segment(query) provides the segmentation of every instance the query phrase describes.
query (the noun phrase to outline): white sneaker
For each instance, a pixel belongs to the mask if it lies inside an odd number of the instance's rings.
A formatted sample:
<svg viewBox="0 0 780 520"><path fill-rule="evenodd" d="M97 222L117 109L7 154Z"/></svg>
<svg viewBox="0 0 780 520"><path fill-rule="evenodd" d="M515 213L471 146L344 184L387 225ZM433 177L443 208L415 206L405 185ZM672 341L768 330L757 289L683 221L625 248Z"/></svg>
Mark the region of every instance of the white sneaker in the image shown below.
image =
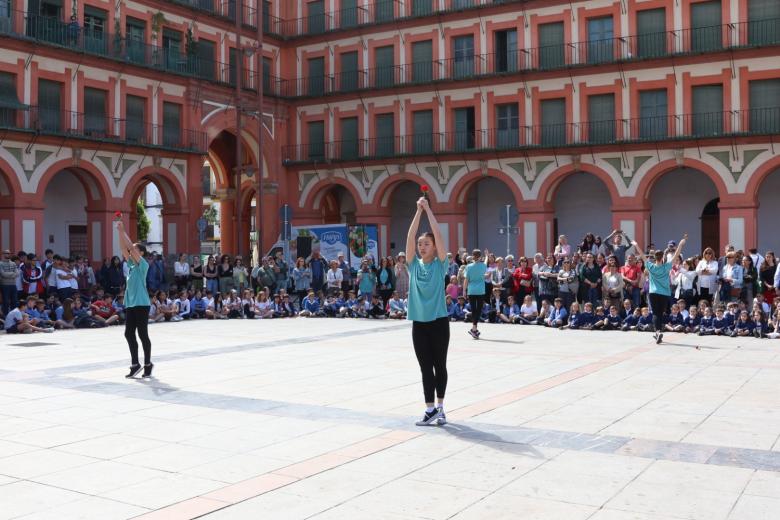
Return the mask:
<svg viewBox="0 0 780 520"><path fill-rule="evenodd" d="M439 412L439 417L437 420L437 425L441 426L447 424L447 421L445 413L442 407L437 407L437 411Z"/></svg>
<svg viewBox="0 0 780 520"><path fill-rule="evenodd" d="M52 333L56 330L54 328L50 327L48 328L43 329L43 332L48 333Z"/></svg>

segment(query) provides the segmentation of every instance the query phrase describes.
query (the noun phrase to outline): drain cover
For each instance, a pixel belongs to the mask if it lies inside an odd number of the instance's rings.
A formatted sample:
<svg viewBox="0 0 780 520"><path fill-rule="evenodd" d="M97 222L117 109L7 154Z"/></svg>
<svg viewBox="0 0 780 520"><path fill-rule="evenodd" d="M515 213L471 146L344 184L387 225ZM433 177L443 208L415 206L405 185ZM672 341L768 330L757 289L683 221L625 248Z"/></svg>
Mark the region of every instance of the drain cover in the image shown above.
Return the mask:
<svg viewBox="0 0 780 520"><path fill-rule="evenodd" d="M56 343L36 342L28 342L24 343L15 343L10 345L12 346L31 347L46 346L53 345L57 345Z"/></svg>

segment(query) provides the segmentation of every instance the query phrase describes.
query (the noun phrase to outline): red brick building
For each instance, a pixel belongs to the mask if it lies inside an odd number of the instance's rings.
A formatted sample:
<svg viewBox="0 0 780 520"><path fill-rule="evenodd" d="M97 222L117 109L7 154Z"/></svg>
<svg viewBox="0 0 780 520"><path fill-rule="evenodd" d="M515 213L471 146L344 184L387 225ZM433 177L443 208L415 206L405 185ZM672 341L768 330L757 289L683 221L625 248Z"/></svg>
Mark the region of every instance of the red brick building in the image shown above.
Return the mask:
<svg viewBox="0 0 780 520"><path fill-rule="evenodd" d="M203 212L203 162L210 164L221 212L222 251L235 252L240 230L241 251L247 251L251 218L258 217L265 249L279 233L278 210L284 202L293 205L296 224L346 222L378 225L381 253L401 248L420 184L428 184L450 248L483 246L501 251L499 210L511 204L519 211L517 251L526 255L551 248L558 233L577 241L589 230L604 235L618 226L640 241L660 244L689 231L692 252L705 245L770 248L780 243L773 225L780 217L780 162L775 153L780 125L780 2L769 0L295 0L275 1L180 0L168 2L145 0L0 0L0 136L0 246L39 251L54 244L72 249L71 226L90 256L99 258L112 252L111 219L118 209L133 219L133 205L144 185L153 181L164 196L164 246L167 252L199 250L196 222Z"/></svg>

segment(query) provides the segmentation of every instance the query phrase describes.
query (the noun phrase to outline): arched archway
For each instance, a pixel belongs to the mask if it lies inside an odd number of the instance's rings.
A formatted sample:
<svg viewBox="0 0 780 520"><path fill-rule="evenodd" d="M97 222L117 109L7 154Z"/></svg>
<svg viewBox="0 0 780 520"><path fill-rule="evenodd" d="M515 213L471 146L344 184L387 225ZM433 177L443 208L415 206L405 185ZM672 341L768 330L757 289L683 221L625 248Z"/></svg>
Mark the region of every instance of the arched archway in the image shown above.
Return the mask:
<svg viewBox="0 0 780 520"><path fill-rule="evenodd" d="M719 213L711 201L720 197L718 188L708 175L696 169L684 167L668 171L657 178L650 188L647 196L650 210L650 241L658 248L665 248L670 240L678 241L684 232L688 232L688 241L684 255L690 255L701 252L704 247L712 247L715 251L720 251L719 240Z"/></svg>
<svg viewBox="0 0 780 520"><path fill-rule="evenodd" d="M780 222L780 188L780 169L776 169L766 176L758 187L758 193L757 197L758 203L757 226L757 246L762 254L768 250L776 251L780 250L780 234L777 230L777 223Z"/></svg>
<svg viewBox="0 0 780 520"><path fill-rule="evenodd" d="M129 232L132 238L139 239L137 232L139 216L137 210L137 203L140 199L145 207L146 216L150 221L150 231L146 238L146 242L152 250L168 255L183 253L189 253L186 228L188 213L185 202L185 196L179 183L172 173L162 168L150 167L139 171L130 179L122 207L130 214Z"/></svg>
<svg viewBox="0 0 780 520"><path fill-rule="evenodd" d="M322 194L319 205L321 218L323 224L330 224L345 223L353 226L356 222L355 214L357 209L355 201L352 195L347 189L340 185L335 185Z"/></svg>
<svg viewBox="0 0 780 520"><path fill-rule="evenodd" d="M611 212L612 198L610 191L603 181L593 173L579 171L569 174L554 187L554 192L548 194L548 201L552 204L555 214L552 233L554 238L563 234L567 236L571 244L578 244L587 233L605 236L612 230L612 216ZM554 239L553 244L558 242Z"/></svg>
<svg viewBox="0 0 780 520"><path fill-rule="evenodd" d="M464 246L468 249L480 248L498 252L504 252L506 248L506 235L499 233L499 228L503 226L501 214L509 204L516 209L517 205L511 189L502 181L494 177L485 177L470 184L463 197L462 204L466 212L466 242ZM511 222L512 227L517 223Z"/></svg>

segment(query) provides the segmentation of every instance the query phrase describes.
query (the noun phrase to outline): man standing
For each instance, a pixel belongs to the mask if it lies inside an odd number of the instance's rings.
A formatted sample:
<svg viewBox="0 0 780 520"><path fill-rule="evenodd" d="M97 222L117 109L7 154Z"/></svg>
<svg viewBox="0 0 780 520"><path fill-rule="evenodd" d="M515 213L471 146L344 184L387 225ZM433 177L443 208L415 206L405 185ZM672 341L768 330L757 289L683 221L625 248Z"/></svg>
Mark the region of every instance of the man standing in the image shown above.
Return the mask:
<svg viewBox="0 0 780 520"><path fill-rule="evenodd" d="M608 251L617 258L619 267L625 264L626 256L627 251L632 247L632 242L629 236L621 230L613 230L613 232L604 239L607 246ZM625 236L626 243L624 245L622 241Z"/></svg>
<svg viewBox="0 0 780 520"><path fill-rule="evenodd" d="M151 344L148 334L148 327L150 303L146 282L149 265L145 258L146 250L145 246L139 243L133 244L124 229L123 223L120 219L117 223L117 229L121 251L128 264L128 271L125 294L125 334L131 354L131 363L130 372L124 377L132 378L140 372L141 368L138 353L138 343L136 339L136 331L141 341L144 354L143 377L151 377L153 366L151 359Z"/></svg>
<svg viewBox="0 0 780 520"><path fill-rule="evenodd" d="M10 250L4 250L2 254L2 260L0 260L0 291L2 295L2 306L3 314L7 316L10 310L14 309L18 301L18 293L16 283L18 272L18 267L15 261L11 260L11 254Z"/></svg>
<svg viewBox="0 0 780 520"><path fill-rule="evenodd" d="M669 301L671 297L670 276L673 259L680 255L683 247L687 240L687 234L685 234L670 259L666 259L664 251L658 250L654 252L654 262L645 262L648 271L650 276L649 283L649 302L653 316L654 336L657 344L661 343L663 339L663 331L664 318L669 306ZM636 242L631 243L639 251L640 259L645 261L645 257L641 250Z"/></svg>
<svg viewBox="0 0 780 520"><path fill-rule="evenodd" d="M321 257L319 250L315 250L312 254L310 262L310 266L312 273L312 288L317 294L323 289L325 274L328 268L326 260Z"/></svg>
<svg viewBox="0 0 780 520"><path fill-rule="evenodd" d="M641 289L639 285L641 272L640 274L639 268L636 264L636 258L634 254L628 254L626 262L620 269L620 273L623 279L626 295L632 302L633 308L639 307L641 296Z"/></svg>
<svg viewBox="0 0 780 520"><path fill-rule="evenodd" d="M351 269L350 265L346 262L344 253L339 251L338 256L338 260L339 268L342 273L342 290L346 293L351 290L352 282Z"/></svg>

